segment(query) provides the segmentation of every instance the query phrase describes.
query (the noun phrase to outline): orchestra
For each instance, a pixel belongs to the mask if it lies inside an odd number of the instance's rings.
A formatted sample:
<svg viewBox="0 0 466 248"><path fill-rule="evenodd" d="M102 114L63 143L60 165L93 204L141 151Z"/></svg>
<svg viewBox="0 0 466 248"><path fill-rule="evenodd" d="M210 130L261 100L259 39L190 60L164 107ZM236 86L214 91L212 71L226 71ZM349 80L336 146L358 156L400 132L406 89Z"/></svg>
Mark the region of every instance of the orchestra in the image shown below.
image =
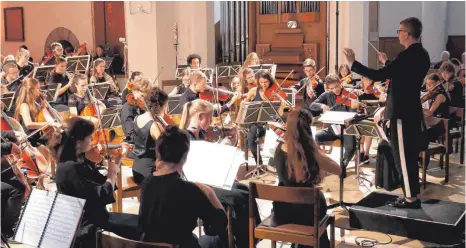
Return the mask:
<svg viewBox="0 0 466 248"><path fill-rule="evenodd" d="M290 105L287 93L276 80L282 78L267 69L256 70L263 56L251 51L226 83L210 81L202 69L201 56L195 53L189 55L184 66L178 68L180 84L166 92L157 81L143 76L149 72L132 71L121 90L115 76L107 69L103 46L97 46L90 67L84 72L69 70L67 61L87 48L85 42L78 51L64 49L59 41L46 46L40 67L51 64L51 72L46 76L33 76L35 66L30 60L30 52L25 48L18 49L15 59L2 63L1 94L15 92L11 112L7 112L2 98L1 132L2 196L2 235L12 238L25 200L32 188L45 189L44 178L55 184L57 192L86 200L83 217L76 236L75 247L96 247L95 233L101 228L131 240L176 244L180 247L227 247L229 242L228 221L232 222L232 234L239 248L254 243L248 232L251 214L260 223L259 210L249 208L249 188L235 177L228 189L187 180L184 171L192 142L211 142L217 145L235 147L248 158L252 157L257 168L264 165L262 143L271 128L277 138L269 165L274 167L278 186L315 188L330 174L346 178L348 165L353 161L369 165L371 147L377 146L376 169L380 173L388 173L389 182L375 181L378 186L391 190L401 187L404 195L386 205L397 208L421 208L418 156L422 149L419 140L436 141L446 131L441 118L456 124L460 121L450 108L465 108L464 64L459 66L452 63L448 52L442 53L442 60L432 73L429 55L420 42L422 23L416 18L407 18L399 23L398 38L405 49L391 61L385 53L378 52L378 59L384 66L379 69L371 69L357 61L353 49L343 49L345 63L323 75L323 68L311 57L298 59L297 68L306 75L289 88L302 96L300 104ZM323 125L314 121L320 116L335 113L330 111L353 113L376 126L387 137L383 140L363 135L357 138L336 125ZM105 206L114 202L123 172L120 168L124 160L131 161L130 183L138 187L139 215L110 212ZM272 202L276 223L314 225L313 211L307 205ZM266 114L277 123L263 122L237 123L238 114L251 104L279 102L280 109ZM344 152L340 165L331 159L322 147L342 138ZM192 233L199 219L203 221L206 235L196 238ZM320 220L328 208L322 191L317 202L321 207ZM43 86L56 90L53 102L48 98ZM101 97L96 86L108 84L108 91ZM329 247L326 230L320 241L321 246ZM173 100L181 113L169 114ZM248 141L244 148L237 142L238 136ZM233 212L232 218L227 218L227 209ZM375 105L378 109L372 113L369 107Z"/></svg>

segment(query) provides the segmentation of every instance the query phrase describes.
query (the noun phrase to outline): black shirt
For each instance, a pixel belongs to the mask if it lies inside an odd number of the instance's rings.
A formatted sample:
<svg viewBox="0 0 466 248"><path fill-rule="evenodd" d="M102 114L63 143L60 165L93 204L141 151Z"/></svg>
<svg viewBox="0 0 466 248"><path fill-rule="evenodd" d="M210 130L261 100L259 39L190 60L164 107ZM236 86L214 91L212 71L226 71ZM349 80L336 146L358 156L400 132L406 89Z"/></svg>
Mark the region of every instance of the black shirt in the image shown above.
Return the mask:
<svg viewBox="0 0 466 248"><path fill-rule="evenodd" d="M61 84L61 87L63 87L68 84L70 79L68 77L66 74L61 74L57 73L54 71L53 70L49 77L47 80L47 84ZM73 93L71 90L71 88L68 88L63 94L58 96L56 102L58 104L68 105L68 100L69 96Z"/></svg>
<svg viewBox="0 0 466 248"><path fill-rule="evenodd" d="M124 132L126 137L126 141L133 144L133 139L132 135L134 134L134 121L135 117L145 112L142 110L137 106L132 105L127 102L123 105L121 112L121 117L123 132Z"/></svg>
<svg viewBox="0 0 466 248"><path fill-rule="evenodd" d="M310 98L308 94L308 89L307 91L308 85L301 90L303 94L303 107L308 108L309 110L310 106L315 99L316 98ZM321 94L325 92L324 85L321 79L319 78L317 86L313 89L315 93L316 96L314 97L319 97ZM305 78L303 79L295 85L293 87L297 90L298 90L303 87L302 86L308 82L308 78Z"/></svg>
<svg viewBox="0 0 466 248"><path fill-rule="evenodd" d="M450 92L449 90L450 102L450 106L463 108L465 107L465 103L464 86L460 83L462 82L458 81L454 76L448 80L448 84L445 84L445 88L448 88L450 83L451 84L453 84L453 88Z"/></svg>
<svg viewBox="0 0 466 248"><path fill-rule="evenodd" d="M86 200L81 226L92 224L99 226L105 225L108 219L108 212L105 205L115 202L113 195L113 187L110 182L106 182L107 178L98 172L92 164L92 163L86 160L82 162L68 161L58 163L55 180L57 187L57 192Z"/></svg>
<svg viewBox="0 0 466 248"><path fill-rule="evenodd" d="M337 95L336 95L331 91L327 91L320 95L310 106L310 110L313 111L321 111L322 109L321 104L327 105L332 111L352 111L352 109L344 104L339 104L337 105L336 101Z"/></svg>
<svg viewBox="0 0 466 248"><path fill-rule="evenodd" d="M420 94L421 86L430 67L430 58L428 53L420 43L414 43L405 50L401 52L393 61L387 61L385 67L378 70L369 68L356 61L353 64L351 70L374 81L383 81L391 79L388 89L385 116L388 119L421 120L422 116L420 98Z"/></svg>
<svg viewBox="0 0 466 248"><path fill-rule="evenodd" d="M85 96L81 97L76 94L73 94L69 96L68 102L68 106L71 107L76 107L77 109L77 114L79 115L84 108L91 103L91 101L87 93L83 95Z"/></svg>
<svg viewBox="0 0 466 248"><path fill-rule="evenodd" d="M32 63L29 62L27 63L22 67L21 68L18 64L19 73L19 76L24 78L25 77L34 70L34 67Z"/></svg>
<svg viewBox="0 0 466 248"><path fill-rule="evenodd" d="M161 242L173 244L179 244L181 248L187 248L200 247L192 232L197 225L197 218L202 219L205 227L212 231L213 236L226 230L227 221L226 214L222 209L216 209L196 184L182 180L177 172L171 174L160 176L149 176L143 183L141 189L141 197L139 213L139 230L142 234L141 241L150 242Z"/></svg>

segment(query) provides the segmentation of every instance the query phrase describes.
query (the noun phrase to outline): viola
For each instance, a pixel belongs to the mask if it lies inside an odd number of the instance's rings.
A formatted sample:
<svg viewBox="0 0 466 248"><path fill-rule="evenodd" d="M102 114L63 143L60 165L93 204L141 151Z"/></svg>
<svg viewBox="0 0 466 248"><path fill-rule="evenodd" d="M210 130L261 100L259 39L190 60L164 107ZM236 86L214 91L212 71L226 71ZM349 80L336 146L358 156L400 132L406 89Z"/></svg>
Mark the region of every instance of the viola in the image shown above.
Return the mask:
<svg viewBox="0 0 466 248"><path fill-rule="evenodd" d="M227 90L216 88L209 88L203 92L200 93L199 97L204 100L208 100L208 101L216 99L216 98L218 94L218 101L227 101L230 97L234 95L236 93Z"/></svg>
<svg viewBox="0 0 466 248"><path fill-rule="evenodd" d="M336 104L343 104L351 108L352 107L352 103L353 101L357 101L358 97L357 95L346 90L342 88L340 95L337 95L336 100Z"/></svg>
<svg viewBox="0 0 466 248"><path fill-rule="evenodd" d="M138 106L140 109L144 109L144 105L142 101L138 99L135 99L134 95L132 94L134 93L129 93L128 95L127 93L126 99L129 104L134 106Z"/></svg>
<svg viewBox="0 0 466 248"><path fill-rule="evenodd" d="M371 94L378 98L380 97L381 93L380 91L375 90L374 86L370 85L372 86L369 86L364 89L364 93L369 94Z"/></svg>
<svg viewBox="0 0 466 248"><path fill-rule="evenodd" d="M276 84L272 84L269 88L264 91L264 94L268 100L273 101L285 101L286 103L287 95L285 92L281 91L279 86Z"/></svg>

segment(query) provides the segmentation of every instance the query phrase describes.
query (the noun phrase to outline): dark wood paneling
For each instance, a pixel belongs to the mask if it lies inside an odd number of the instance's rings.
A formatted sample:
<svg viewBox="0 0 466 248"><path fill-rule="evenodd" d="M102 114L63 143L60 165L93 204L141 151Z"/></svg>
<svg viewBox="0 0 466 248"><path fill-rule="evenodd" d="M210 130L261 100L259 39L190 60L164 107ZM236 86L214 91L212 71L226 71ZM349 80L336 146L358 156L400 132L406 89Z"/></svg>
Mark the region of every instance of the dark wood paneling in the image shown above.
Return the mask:
<svg viewBox="0 0 466 248"><path fill-rule="evenodd" d="M399 41L398 37L380 37L379 40L379 45L380 51L386 53L389 60L391 60L396 56L402 51L404 50L404 48L399 42Z"/></svg>
<svg viewBox="0 0 466 248"><path fill-rule="evenodd" d="M450 36L448 37L447 46L446 44L447 49L450 53L450 57L459 59L461 62L461 56L465 51L465 36Z"/></svg>

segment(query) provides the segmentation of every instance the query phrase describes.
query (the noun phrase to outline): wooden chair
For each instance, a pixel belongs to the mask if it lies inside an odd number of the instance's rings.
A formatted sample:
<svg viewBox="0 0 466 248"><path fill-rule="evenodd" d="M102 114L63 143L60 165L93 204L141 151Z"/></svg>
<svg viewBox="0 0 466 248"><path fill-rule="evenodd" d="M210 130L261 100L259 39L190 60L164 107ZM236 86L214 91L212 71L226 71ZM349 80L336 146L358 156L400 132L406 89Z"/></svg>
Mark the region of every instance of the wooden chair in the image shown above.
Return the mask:
<svg viewBox="0 0 466 248"><path fill-rule="evenodd" d="M335 247L335 220L334 216L326 215L323 219L319 221L319 200L320 193L317 188L287 187L258 184L250 182L249 187L250 194L249 197L249 222L250 248L254 247L255 238L262 239L270 239L272 242L272 248L276 248L276 241L280 241L311 246L315 247L319 247L319 241L321 236L325 233L327 226L331 226L330 233L330 239L331 247ZM273 225L273 215L268 217L254 228L254 210L256 206L256 199L261 199L296 204L307 204L314 205L314 226L293 224Z"/></svg>
<svg viewBox="0 0 466 248"><path fill-rule="evenodd" d="M111 232L103 230L99 230L96 235L96 247L99 248L177 248L177 245L173 245L162 243L143 242L132 240L127 239L119 236Z"/></svg>
<svg viewBox="0 0 466 248"><path fill-rule="evenodd" d="M458 124L458 130L450 130L449 136L450 134L450 136L451 141L456 140L454 148L454 152L457 153L458 151L458 145L460 148L460 163L463 164L464 162L464 141L465 121L465 109L463 108L453 107L449 107L449 112L451 115L455 115L460 118L460 122Z"/></svg>
<svg viewBox="0 0 466 248"><path fill-rule="evenodd" d="M132 176L126 176L122 174L121 167L120 168L120 172L117 176L117 180L116 184L117 188L115 195L116 202L112 204L112 211L115 212L123 212L123 204L122 199L124 198L135 197L140 197L140 187L135 183L134 182Z"/></svg>
<svg viewBox="0 0 466 248"><path fill-rule="evenodd" d="M228 206L226 209L227 219L227 228L228 242L228 246L229 248L233 248L235 247L235 243L233 234L232 230L232 211L231 207ZM203 224L201 220L199 218L198 220L198 236L199 238L202 234L202 226Z"/></svg>
<svg viewBox="0 0 466 248"><path fill-rule="evenodd" d="M427 162L427 158L433 155L440 154L440 166L443 170L444 165L443 161L445 156L445 175L444 184L448 183L449 179L449 157L448 153L449 133L449 119L444 119L433 117L429 117L427 118L437 119L441 122L443 122L444 127L445 131L444 135L442 135L445 140L445 144L438 143L434 143L430 142L427 149L423 151L421 151L420 155L422 159L422 183L424 190L426 187L426 178Z"/></svg>

